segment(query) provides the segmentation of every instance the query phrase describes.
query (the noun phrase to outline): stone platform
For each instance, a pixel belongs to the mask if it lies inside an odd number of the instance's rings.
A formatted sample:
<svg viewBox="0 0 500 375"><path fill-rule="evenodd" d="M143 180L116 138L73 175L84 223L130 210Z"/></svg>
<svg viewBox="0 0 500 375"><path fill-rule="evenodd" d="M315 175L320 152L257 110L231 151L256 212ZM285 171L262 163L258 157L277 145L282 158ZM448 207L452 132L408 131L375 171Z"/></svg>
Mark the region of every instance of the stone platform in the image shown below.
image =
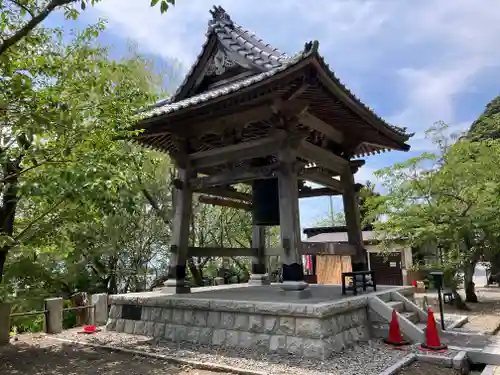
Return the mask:
<svg viewBox="0 0 500 375"><path fill-rule="evenodd" d="M110 296L110 317L107 324L107 329L116 331L150 336L162 340L220 346L234 346L269 352L280 352L318 358L325 358L336 352L353 345L357 342L366 341L371 337L368 309L368 300L372 295L382 297L394 290L404 294L413 293L413 288L380 286L379 291L366 293L356 296L342 296L341 287L336 285L310 285L311 297L301 300L283 291L278 284L267 286L249 286L245 283L235 285L194 289L192 294L176 295L166 294L159 292L139 293Z"/></svg>

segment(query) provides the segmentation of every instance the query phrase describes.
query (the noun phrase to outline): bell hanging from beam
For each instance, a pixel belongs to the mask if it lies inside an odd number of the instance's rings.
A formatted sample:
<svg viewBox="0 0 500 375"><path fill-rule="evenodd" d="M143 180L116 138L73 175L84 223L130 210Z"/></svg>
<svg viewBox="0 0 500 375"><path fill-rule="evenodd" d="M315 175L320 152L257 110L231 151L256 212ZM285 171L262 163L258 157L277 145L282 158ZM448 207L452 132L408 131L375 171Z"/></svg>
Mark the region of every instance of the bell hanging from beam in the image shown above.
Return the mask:
<svg viewBox="0 0 500 375"><path fill-rule="evenodd" d="M275 226L280 225L279 198L278 181L276 177L271 179L262 179L253 181L252 189L253 211L253 225L266 226Z"/></svg>

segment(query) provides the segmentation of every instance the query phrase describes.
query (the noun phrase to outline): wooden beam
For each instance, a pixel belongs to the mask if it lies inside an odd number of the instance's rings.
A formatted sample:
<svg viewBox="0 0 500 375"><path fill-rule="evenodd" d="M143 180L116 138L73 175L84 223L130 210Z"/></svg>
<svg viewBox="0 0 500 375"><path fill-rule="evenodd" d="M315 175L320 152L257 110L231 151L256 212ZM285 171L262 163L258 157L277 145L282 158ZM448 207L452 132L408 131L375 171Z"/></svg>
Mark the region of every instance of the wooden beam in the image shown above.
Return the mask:
<svg viewBox="0 0 500 375"><path fill-rule="evenodd" d="M299 121L304 125L321 133L325 135L330 139L334 141L339 144L343 144L344 138L343 133L339 131L329 124L320 119L312 114L310 112L306 111L299 116Z"/></svg>
<svg viewBox="0 0 500 375"><path fill-rule="evenodd" d="M248 203L233 200L207 196L202 195L197 199L202 203L214 205L232 208L245 210L246 211L251 211L252 209L252 205Z"/></svg>
<svg viewBox="0 0 500 375"><path fill-rule="evenodd" d="M192 118L188 122L181 119L175 120L175 113L172 120L163 120L163 125L156 126L160 118L155 117L141 121L146 131L137 138L141 139L156 135L176 133L187 137L196 136L211 132L217 132L229 126L239 127L243 127L249 122L265 120L274 114L272 107L273 100L265 100L258 104L246 107L239 107L237 112L218 116L213 114L200 118Z"/></svg>
<svg viewBox="0 0 500 375"><path fill-rule="evenodd" d="M223 187L212 187L210 188L204 188L198 190L194 190L195 192L213 196L232 199L239 200L244 202L251 203L252 201L252 195L248 193L245 193L234 190L222 188Z"/></svg>
<svg viewBox="0 0 500 375"><path fill-rule="evenodd" d="M305 172L302 173L301 178L324 186L337 192L341 194L344 190L342 183L338 180L332 177L325 174L320 173L316 171L310 171L306 169Z"/></svg>
<svg viewBox="0 0 500 375"><path fill-rule="evenodd" d="M197 190L223 185L227 185L246 182L258 179L263 179L274 178L276 177L274 173L279 167L279 163L275 163L264 167L242 168L238 168L225 172L206 177L191 178L190 183L193 188Z"/></svg>
<svg viewBox="0 0 500 375"><path fill-rule="evenodd" d="M309 190L299 191L299 198L306 198L313 197L337 195L342 194L329 188L316 188Z"/></svg>
<svg viewBox="0 0 500 375"><path fill-rule="evenodd" d="M342 243L320 242L301 242L300 250L299 251L301 255L315 255L319 254L342 255L354 255L355 251L355 247L351 245ZM258 248L231 248L209 247L189 247L187 252L188 256L213 257L228 257L239 256L252 257L256 256L258 252ZM283 256L283 249L279 248L265 248L265 256Z"/></svg>
<svg viewBox="0 0 500 375"><path fill-rule="evenodd" d="M321 166L336 172L341 173L349 166L349 161L339 156L320 147L316 146L311 143L303 140L297 151L297 156L304 159L315 163L319 166Z"/></svg>
<svg viewBox="0 0 500 375"><path fill-rule="evenodd" d="M349 244L342 243L324 242L302 242L302 254L315 255L319 254L340 255L348 255L352 256L356 254L356 247Z"/></svg>
<svg viewBox="0 0 500 375"><path fill-rule="evenodd" d="M213 257L223 257L244 256L251 257L257 254L258 249L254 248L230 248L208 247L188 247L188 256Z"/></svg>
<svg viewBox="0 0 500 375"><path fill-rule="evenodd" d="M286 137L286 133L282 132L277 132L275 135L255 140L227 146L211 150L193 153L188 155L188 159L192 168L199 169L218 165L236 160L238 161L262 157L277 153L281 145Z"/></svg>

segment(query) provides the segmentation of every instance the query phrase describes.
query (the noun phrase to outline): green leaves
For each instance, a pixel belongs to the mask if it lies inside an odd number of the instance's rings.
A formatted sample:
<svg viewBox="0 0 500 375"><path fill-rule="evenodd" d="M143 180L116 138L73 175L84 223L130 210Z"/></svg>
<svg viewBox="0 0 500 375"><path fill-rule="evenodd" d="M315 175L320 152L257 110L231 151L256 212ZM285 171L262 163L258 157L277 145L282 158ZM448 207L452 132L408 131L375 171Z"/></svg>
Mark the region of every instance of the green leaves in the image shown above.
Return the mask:
<svg viewBox="0 0 500 375"><path fill-rule="evenodd" d="M371 208L379 214L383 214L386 220L376 222L376 228L383 241L388 244L394 238L405 238L410 245L417 247L438 246L442 247L443 259L456 270L461 269L472 260L477 259L478 255L493 251L498 251L500 223L497 213L500 209L499 191L500 181L500 171L497 167L500 162L500 141L470 142L466 140L461 140L455 143L439 134L442 129L438 127L433 134L441 147L440 153L432 154L427 153L376 173L389 193L385 196L368 199Z"/></svg>

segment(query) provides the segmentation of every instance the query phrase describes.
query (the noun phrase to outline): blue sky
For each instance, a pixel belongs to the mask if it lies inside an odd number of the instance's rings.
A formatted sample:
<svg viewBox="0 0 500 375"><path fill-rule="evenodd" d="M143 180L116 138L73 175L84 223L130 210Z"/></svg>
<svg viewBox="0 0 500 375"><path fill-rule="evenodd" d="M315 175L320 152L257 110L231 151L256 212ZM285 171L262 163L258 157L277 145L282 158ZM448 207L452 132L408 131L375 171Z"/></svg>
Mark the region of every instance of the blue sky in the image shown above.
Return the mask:
<svg viewBox="0 0 500 375"><path fill-rule="evenodd" d="M432 149L432 145L424 136L424 131L438 121L444 121L456 132L466 129L483 109L486 103L500 92L500 3L495 0L310 0L279 0L267 1L245 0L220 0L214 4L223 6L235 22L254 32L268 43L289 54L293 54L302 49L305 42L316 39L320 41L320 51L340 79L359 97L390 123L406 127L417 135L410 141L412 149L409 153L393 152L366 158L366 164L355 177L360 183L369 179L377 183L373 171ZM127 52L127 43L132 42L172 72L169 89L173 90L198 53L204 40L209 14L214 0L178 0L177 5L162 16L158 8L149 8L150 0L103 0L100 4L84 13L77 23L80 27L103 17L108 23L107 30L101 37L102 43L111 46L114 57ZM329 213L329 198L310 198L301 200L301 223L304 228ZM60 24L63 19L59 13L47 20L50 25ZM339 211L342 207L340 199L335 198L335 206Z"/></svg>

